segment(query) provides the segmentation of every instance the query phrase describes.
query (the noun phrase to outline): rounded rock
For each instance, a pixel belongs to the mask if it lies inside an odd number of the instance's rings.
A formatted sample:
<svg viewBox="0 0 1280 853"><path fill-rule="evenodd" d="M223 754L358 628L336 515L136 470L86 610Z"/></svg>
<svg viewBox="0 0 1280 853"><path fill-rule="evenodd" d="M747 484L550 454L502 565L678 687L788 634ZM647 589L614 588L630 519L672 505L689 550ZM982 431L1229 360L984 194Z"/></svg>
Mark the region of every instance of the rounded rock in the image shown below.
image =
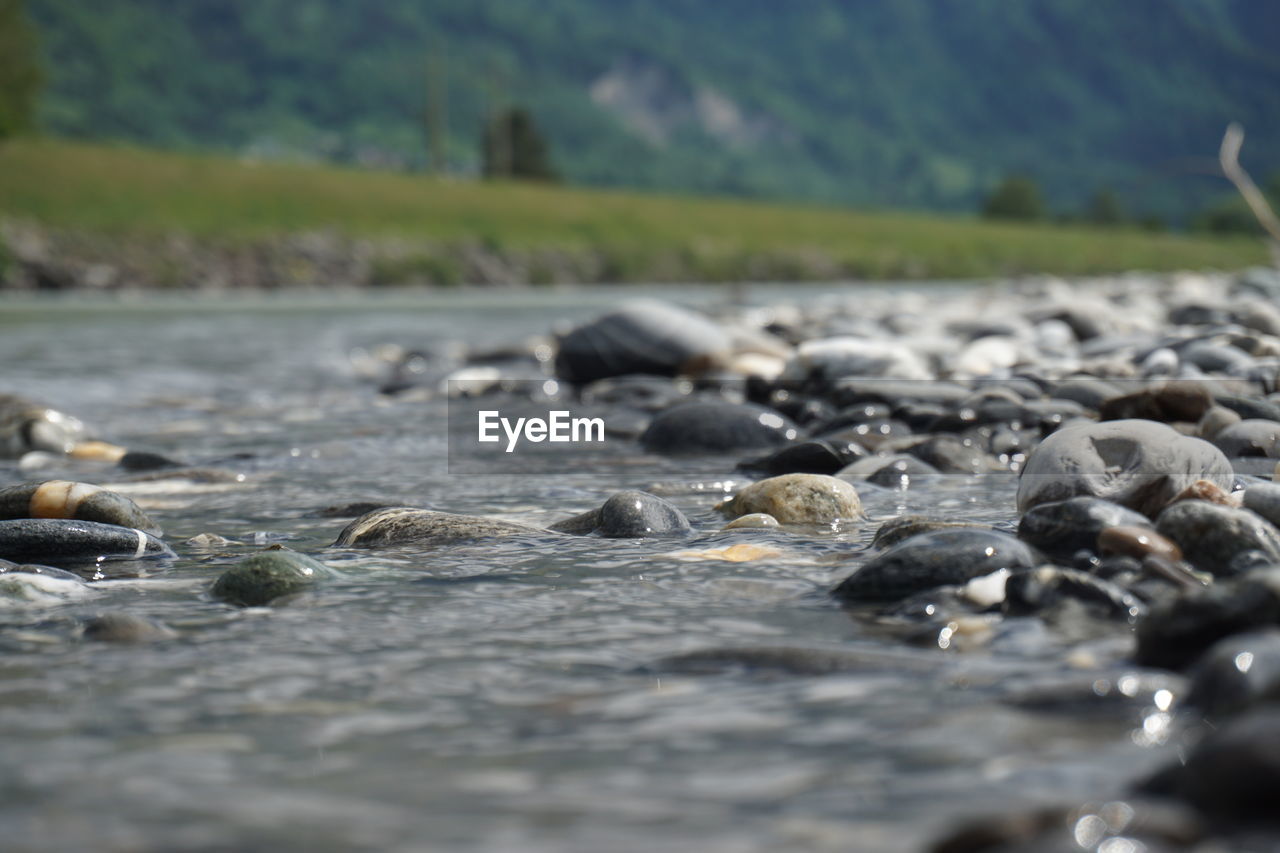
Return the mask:
<svg viewBox="0 0 1280 853"><path fill-rule="evenodd" d="M1079 496L1065 500L1039 504L1029 509L1021 518L1018 529L1018 537L1053 556L1069 557L1081 550L1096 550L1100 534L1107 528L1119 526L1149 527L1151 523L1146 517L1135 511L1108 500L1087 496Z"/></svg>
<svg viewBox="0 0 1280 853"><path fill-rule="evenodd" d="M639 538L653 536L684 535L692 530L686 517L677 507L660 497L642 491L626 491L614 494L599 508L552 525L548 529L553 531L580 535L594 534L607 538Z"/></svg>
<svg viewBox="0 0 1280 853"><path fill-rule="evenodd" d="M128 612L119 611L102 614L89 619L83 626L82 633L84 639L102 642L111 642L128 644L150 642L177 637L176 632L164 625Z"/></svg>
<svg viewBox="0 0 1280 853"><path fill-rule="evenodd" d="M732 530L759 529L776 529L780 527L779 521L774 517L766 513L749 513L733 520L724 525L721 529L725 531Z"/></svg>
<svg viewBox="0 0 1280 853"><path fill-rule="evenodd" d="M1236 714L1262 702L1280 699L1280 629L1271 628L1226 637L1209 648L1196 663L1191 673L1191 687L1185 702L1213 719Z"/></svg>
<svg viewBox="0 0 1280 853"><path fill-rule="evenodd" d="M43 451L60 454L69 454L77 444L85 439L87 431L85 425L77 419L14 395L0 394L0 457L17 458L30 451Z"/></svg>
<svg viewBox="0 0 1280 853"><path fill-rule="evenodd" d="M1241 632L1280 624L1280 569L1262 569L1237 578L1217 582L1210 586L1183 592L1171 598L1159 601L1137 626L1135 660L1140 665L1177 669L1185 668L1218 640Z"/></svg>
<svg viewBox="0 0 1280 853"><path fill-rule="evenodd" d="M0 519L37 518L83 520L139 529L154 536L163 536L161 528L127 497L91 484L59 480L13 486L0 490Z"/></svg>
<svg viewBox="0 0 1280 853"><path fill-rule="evenodd" d="M1063 427L1046 438L1028 457L1020 479L1017 495L1018 511L1024 513L1038 505L1082 495L1104 498L1154 518L1183 489L1202 479L1229 490L1235 477L1229 461L1217 448L1201 439L1186 437L1164 424L1146 420L1119 420Z"/></svg>
<svg viewBox="0 0 1280 853"><path fill-rule="evenodd" d="M78 563L106 558L129 559L171 557L175 555L164 542L142 530L91 521L52 519L15 519L0 521L0 558L18 561L30 561L57 564L64 562Z"/></svg>
<svg viewBox="0 0 1280 853"><path fill-rule="evenodd" d="M1228 457L1244 457L1259 456L1273 458L1280 456L1280 422L1257 419L1246 419L1224 427L1213 436L1212 442Z"/></svg>
<svg viewBox="0 0 1280 853"><path fill-rule="evenodd" d="M944 585L958 585L1002 569L1013 571L1030 568L1040 564L1039 556L1025 543L1004 533L971 529L935 531L914 536L878 554L835 588L832 593L838 598L850 602L892 601Z"/></svg>
<svg viewBox="0 0 1280 853"><path fill-rule="evenodd" d="M1231 575L1230 563L1245 551L1260 551L1274 564L1280 563L1280 530L1258 514L1246 509L1224 506L1200 500L1185 500L1174 504L1163 511L1157 520L1156 531L1179 545L1188 561L1197 568L1215 575Z"/></svg>
<svg viewBox="0 0 1280 853"><path fill-rule="evenodd" d="M578 383L631 374L649 374L673 376L694 359L725 353L733 344L728 334L711 320L680 307L656 301L635 301L575 329L560 339L556 362L556 373L559 378Z"/></svg>
<svg viewBox="0 0 1280 853"><path fill-rule="evenodd" d="M640 438L641 445L650 452L678 455L685 454L727 453L739 450L773 447L794 441L799 432L798 427L786 417L772 409L753 404L737 404L719 401L686 402L657 414Z"/></svg>
<svg viewBox="0 0 1280 853"><path fill-rule="evenodd" d="M849 483L831 476L812 474L788 474L762 480L745 487L733 497L715 507L729 518L758 513L765 513L773 516L780 524L837 524L843 521L854 521L865 517L857 493Z"/></svg>
<svg viewBox="0 0 1280 853"><path fill-rule="evenodd" d="M406 545L440 546L493 538L522 535L547 535L548 531L514 522L407 507L387 507L360 516L343 529L334 543L334 547L362 547L367 548Z"/></svg>
<svg viewBox="0 0 1280 853"><path fill-rule="evenodd" d="M305 555L276 545L246 558L218 577L210 591L213 598L238 606L262 606L282 597L303 591L321 579L333 575L332 569Z"/></svg>

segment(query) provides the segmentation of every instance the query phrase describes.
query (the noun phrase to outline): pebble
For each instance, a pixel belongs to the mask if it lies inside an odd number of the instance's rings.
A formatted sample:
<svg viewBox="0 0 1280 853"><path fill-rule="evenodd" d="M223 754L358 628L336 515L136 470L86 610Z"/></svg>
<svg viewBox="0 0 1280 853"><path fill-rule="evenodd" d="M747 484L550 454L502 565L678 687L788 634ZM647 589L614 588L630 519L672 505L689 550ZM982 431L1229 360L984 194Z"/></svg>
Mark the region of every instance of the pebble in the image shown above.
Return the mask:
<svg viewBox="0 0 1280 853"><path fill-rule="evenodd" d="M263 606L283 597L304 591L320 580L334 575L333 571L321 563L303 554L278 546L272 546L242 560L217 578L209 592L214 598L236 606Z"/></svg>
<svg viewBox="0 0 1280 853"><path fill-rule="evenodd" d="M846 602L877 602L898 600L919 592L945 585L959 585L1001 569L1017 570L1031 568L1040 564L1040 558L1027 544L1009 535L993 531L970 529L951 529L922 533L900 542L875 556L833 589L833 595Z"/></svg>
<svg viewBox="0 0 1280 853"><path fill-rule="evenodd" d="M161 623L124 611L103 613L84 622L81 635L87 640L129 644L151 642L177 637L176 632Z"/></svg>
<svg viewBox="0 0 1280 853"><path fill-rule="evenodd" d="M1242 504L1244 508L1256 513L1266 519L1274 525L1280 526L1280 484L1268 483L1256 483L1248 486L1245 490L1242 497Z"/></svg>
<svg viewBox="0 0 1280 853"><path fill-rule="evenodd" d="M1100 418L1105 421L1132 419L1145 419L1167 423L1178 421L1197 423L1214 404L1214 396L1199 382L1171 381L1152 388L1147 388L1104 401L1099 410Z"/></svg>
<svg viewBox="0 0 1280 853"><path fill-rule="evenodd" d="M1212 645L1197 661L1191 671L1191 686L1184 702L1211 718L1219 719L1245 711L1261 703L1280 701L1280 627L1231 635Z"/></svg>
<svg viewBox="0 0 1280 853"><path fill-rule="evenodd" d="M1137 598L1116 584L1080 570L1053 566L1045 566L1027 571L1011 573L1005 583L1004 612L1012 616L1039 614L1065 601L1077 602L1089 609L1107 617L1133 622L1147 612L1147 607Z"/></svg>
<svg viewBox="0 0 1280 853"><path fill-rule="evenodd" d="M1144 793L1170 796L1186 802L1214 821L1237 823L1245 821L1276 827L1280 824L1280 810L1276 810L1276 793L1280 788L1280 708L1268 707L1231 719L1220 727L1212 729L1191 751L1184 762L1176 763L1159 772L1139 787Z"/></svg>
<svg viewBox="0 0 1280 853"><path fill-rule="evenodd" d="M685 402L656 415L640 438L641 445L650 452L674 455L728 453L743 450L773 447L791 442L799 435L799 428L788 418L770 408L748 403L738 404L719 401Z"/></svg>
<svg viewBox="0 0 1280 853"><path fill-rule="evenodd" d="M1151 421L1126 419L1065 427L1047 437L1029 456L1021 476L1017 496L1018 511L1024 513L1035 506L1084 494L1112 501L1154 518L1181 490L1202 479L1229 490L1235 477L1228 460L1216 447L1200 439L1183 436L1166 425Z"/></svg>
<svg viewBox="0 0 1280 853"><path fill-rule="evenodd" d="M1135 558L1140 561L1152 555L1177 563L1183 559L1182 551L1172 540L1145 526L1145 516L1141 525L1124 525L1108 527L1100 531L1097 540L1097 552L1102 555L1123 555Z"/></svg>
<svg viewBox="0 0 1280 853"><path fill-rule="evenodd" d="M833 475L855 460L866 455L866 451L853 442L842 442L839 448L831 442L823 440L808 440L785 447L769 455L741 462L738 467L742 471L759 472L767 476L775 476L794 473L824 474Z"/></svg>
<svg viewBox="0 0 1280 853"><path fill-rule="evenodd" d="M787 474L759 481L744 488L731 498L717 505L716 509L729 518L758 513L771 514L780 524L795 525L838 525L842 522L858 521L864 517L858 494L848 482L831 476L812 474Z"/></svg>
<svg viewBox="0 0 1280 853"><path fill-rule="evenodd" d="M611 377L635 374L674 376L695 359L727 353L732 343L729 335L714 322L698 314L671 304L655 301L634 301L577 328L559 339L555 363L557 377L571 382L584 383Z"/></svg>
<svg viewBox="0 0 1280 853"><path fill-rule="evenodd" d="M1184 500L1170 506L1159 515L1156 526L1157 531L1178 545L1189 562L1197 568L1217 576L1235 574L1231 563L1246 551L1260 551L1271 564L1280 563L1280 530L1261 516L1247 509L1224 506L1201 500Z"/></svg>
<svg viewBox="0 0 1280 853"><path fill-rule="evenodd" d="M548 535L548 531L527 525L501 520L407 507L387 507L360 516L341 531L333 546L371 548L407 545L441 546L483 539L527 535Z"/></svg>
<svg viewBox="0 0 1280 853"><path fill-rule="evenodd" d="M991 530L989 526L971 522L959 522L914 515L895 518L884 523L875 533L872 543L873 548L886 548L912 537L924 533L940 530L966 529Z"/></svg>
<svg viewBox="0 0 1280 853"><path fill-rule="evenodd" d="M143 530L90 521L51 519L13 519L0 521L0 558L18 561L31 561L50 564L91 562L101 559L129 559L174 557L173 551L161 540Z"/></svg>
<svg viewBox="0 0 1280 853"><path fill-rule="evenodd" d="M45 407L14 395L0 394L0 458L17 458L30 451L42 451L59 454L69 454L78 443L87 439L87 429L83 422L56 410Z"/></svg>
<svg viewBox="0 0 1280 853"><path fill-rule="evenodd" d="M1138 664L1180 670L1191 664L1213 644L1224 637L1258 628L1280 625L1280 569L1263 569L1240 577L1216 582L1212 586L1182 592L1171 598L1154 604L1147 616L1138 623L1136 635L1137 642L1134 659Z"/></svg>
<svg viewBox="0 0 1280 853"><path fill-rule="evenodd" d="M1110 528L1123 527L1127 529L1150 527L1151 522L1138 512L1111 501L1089 496L1079 496L1063 500L1035 505L1024 513L1018 525L1018 537L1054 557L1069 557L1082 550L1096 551L1099 546L1099 536Z"/></svg>
<svg viewBox="0 0 1280 853"><path fill-rule="evenodd" d="M692 528L684 513L664 499L642 491L626 491L614 494L599 508L551 525L548 530L578 535L594 534L606 538L633 538L690 534Z"/></svg>
<svg viewBox="0 0 1280 853"><path fill-rule="evenodd" d="M14 571L0 574L0 606L13 607L45 606L56 605L89 597L92 593L91 587L78 578L70 578L40 573Z"/></svg>
<svg viewBox="0 0 1280 853"><path fill-rule="evenodd" d="M1259 456L1273 458L1280 456L1280 422L1250 418L1224 427L1213 436L1212 442L1228 457L1242 457Z"/></svg>
<svg viewBox="0 0 1280 853"><path fill-rule="evenodd" d="M864 481L886 488L898 490L905 490L911 487L912 483L941 476L941 472L927 463L906 453L888 456L875 456L860 460L840 470L836 476L841 479L852 482Z"/></svg>
<svg viewBox="0 0 1280 853"><path fill-rule="evenodd" d="M767 513L748 513L730 521L721 528L721 530L776 529L780 527L780 523L777 518Z"/></svg>
<svg viewBox="0 0 1280 853"><path fill-rule="evenodd" d="M127 497L91 484L59 480L52 480L0 489L0 519L41 518L92 521L139 529L153 536L163 536L161 528Z"/></svg>

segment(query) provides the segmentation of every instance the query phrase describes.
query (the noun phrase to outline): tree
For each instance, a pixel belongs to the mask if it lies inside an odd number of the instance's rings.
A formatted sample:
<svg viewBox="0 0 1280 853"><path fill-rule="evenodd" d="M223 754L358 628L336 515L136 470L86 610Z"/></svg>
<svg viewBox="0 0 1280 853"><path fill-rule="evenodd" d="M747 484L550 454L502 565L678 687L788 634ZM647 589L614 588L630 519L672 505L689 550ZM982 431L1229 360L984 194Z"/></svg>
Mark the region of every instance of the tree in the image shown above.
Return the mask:
<svg viewBox="0 0 1280 853"><path fill-rule="evenodd" d="M985 218L1013 220L1039 220L1045 217L1045 209L1039 188L1034 180L1029 177L1020 175L1011 175L1004 179L983 202L982 214Z"/></svg>
<svg viewBox="0 0 1280 853"><path fill-rule="evenodd" d="M35 33L26 15L23 0L0 0L0 141L33 127L37 95L43 78L41 71Z"/></svg>
<svg viewBox="0 0 1280 853"><path fill-rule="evenodd" d="M1117 196L1111 188L1105 187L1097 191L1090 200L1085 212L1085 220L1090 223L1098 225L1117 225L1122 223L1127 219Z"/></svg>
<svg viewBox="0 0 1280 853"><path fill-rule="evenodd" d="M559 178L551 165L546 141L537 127L531 115L524 109L516 107L503 110L486 126L482 141L482 173L487 178L509 178L554 181Z"/></svg>

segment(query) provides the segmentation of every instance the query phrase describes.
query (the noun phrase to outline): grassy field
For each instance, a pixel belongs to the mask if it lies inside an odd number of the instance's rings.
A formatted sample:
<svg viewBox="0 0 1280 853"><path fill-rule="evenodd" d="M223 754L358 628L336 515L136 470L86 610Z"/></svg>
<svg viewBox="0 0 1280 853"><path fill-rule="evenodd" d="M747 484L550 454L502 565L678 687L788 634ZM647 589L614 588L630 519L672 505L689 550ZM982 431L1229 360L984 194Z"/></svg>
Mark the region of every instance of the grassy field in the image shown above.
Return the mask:
<svg viewBox="0 0 1280 853"><path fill-rule="evenodd" d="M975 219L653 195L510 183L490 183L325 167L246 163L235 159L25 139L0 146L0 216L110 236L157 236L176 232L227 245L252 243L292 233L331 229L348 237L420 242L437 246L467 243L509 253L545 249L603 252L613 258L613 278L639 280L664 265L701 279L761 278L752 274L754 259L769 259L761 268L772 278L859 277L866 278L975 277L1032 272L1087 274L1126 270L1233 269L1267 261L1263 245L1252 239L1214 239L1128 230L990 223Z"/></svg>

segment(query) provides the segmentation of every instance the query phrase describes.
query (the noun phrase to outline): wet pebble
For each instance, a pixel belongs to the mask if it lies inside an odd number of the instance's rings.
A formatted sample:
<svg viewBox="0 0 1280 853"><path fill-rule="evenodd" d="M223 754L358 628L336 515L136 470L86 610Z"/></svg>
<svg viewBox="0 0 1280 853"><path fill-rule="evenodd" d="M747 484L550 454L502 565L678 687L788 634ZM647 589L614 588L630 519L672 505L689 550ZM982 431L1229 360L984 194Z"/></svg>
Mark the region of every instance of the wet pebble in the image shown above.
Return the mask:
<svg viewBox="0 0 1280 853"><path fill-rule="evenodd" d="M832 593L839 599L850 602L894 601L922 591L945 585L959 585L1001 569L1017 570L1031 568L1040 563L1040 558L1028 545L1011 536L993 531L961 529L929 532L906 539L875 556L837 586Z"/></svg>
<svg viewBox="0 0 1280 853"><path fill-rule="evenodd" d="M738 404L719 401L687 402L665 410L656 415L640 438L641 444L647 451L672 455L722 453L777 446L793 441L799 433L798 427L789 419L772 409L749 403Z"/></svg>
<svg viewBox="0 0 1280 853"><path fill-rule="evenodd" d="M1026 511L1019 522L1018 537L1052 556L1069 557L1082 550L1096 551L1100 534L1107 529L1118 526L1137 527L1150 527L1151 522L1142 514L1114 502L1091 496L1079 496L1064 500L1037 504Z"/></svg>
<svg viewBox="0 0 1280 853"><path fill-rule="evenodd" d="M60 604L85 598L93 594L91 587L80 579L44 573L14 571L0 574L0 605L11 607L44 606Z"/></svg>
<svg viewBox="0 0 1280 853"><path fill-rule="evenodd" d="M439 546L484 539L524 535L547 535L548 531L527 525L501 520L406 507L388 507L368 513L356 519L343 529L334 543L335 547L362 547L367 548L406 545Z"/></svg>
<svg viewBox="0 0 1280 853"><path fill-rule="evenodd" d="M0 519L38 518L83 520L139 529L153 536L162 536L162 529L127 497L91 484L59 480L40 482L0 489Z"/></svg>
<svg viewBox="0 0 1280 853"><path fill-rule="evenodd" d="M679 509L664 499L642 491L625 491L613 495L599 508L551 525L548 530L579 535L593 534L607 538L638 538L652 536L667 536L688 534L691 530L690 522Z"/></svg>
<svg viewBox="0 0 1280 853"><path fill-rule="evenodd" d="M1175 669L1185 668L1217 641L1234 634L1280 624L1280 569L1265 569L1236 578L1215 582L1212 586L1185 591L1173 597L1156 603L1137 626L1135 661L1144 665Z"/></svg>
<svg viewBox="0 0 1280 853"><path fill-rule="evenodd" d="M1276 810L1276 793L1280 788L1280 708L1266 708L1231 719L1220 727L1212 730L1194 747L1184 763L1177 763L1156 774L1139 787L1145 793L1170 796L1188 803L1213 820L1222 823L1248 821L1275 827L1280 824L1280 810Z"/></svg>
<svg viewBox="0 0 1280 853"><path fill-rule="evenodd" d="M176 632L162 624L126 611L116 611L98 615L87 620L82 627L82 637L87 640L129 644L151 642L177 637Z"/></svg>
<svg viewBox="0 0 1280 853"><path fill-rule="evenodd" d="M0 457L17 458L30 451L43 451L58 454L70 454L75 446L87 438L87 430L83 422L73 417L14 395L0 394Z"/></svg>
<svg viewBox="0 0 1280 853"><path fill-rule="evenodd" d="M731 498L716 506L728 518L759 513L771 515L781 524L811 525L833 525L860 520L864 515L857 493L849 483L831 476L812 474L788 474L759 481L744 488Z"/></svg>
<svg viewBox="0 0 1280 853"><path fill-rule="evenodd" d="M1133 622L1147 611L1146 604L1118 585L1081 570L1052 566L1045 566L1027 571L1011 573L1005 583L1004 612L1013 616L1041 614L1061 603L1069 601L1079 603L1087 609L1109 618Z"/></svg>
<svg viewBox="0 0 1280 853"><path fill-rule="evenodd" d="M695 359L727 352L731 346L731 339L725 331L708 318L674 305L656 301L634 301L579 327L560 338L555 363L557 376L568 381L582 383L605 378L633 374L674 376Z"/></svg>
<svg viewBox="0 0 1280 853"><path fill-rule="evenodd" d="M781 525L775 517L766 513L750 513L731 520L720 529L725 530L776 529Z"/></svg>
<svg viewBox="0 0 1280 853"><path fill-rule="evenodd" d="M938 476L942 473L927 463L913 456L904 453L890 456L872 456L854 463L840 470L837 475L840 479L852 482L864 481L886 488L898 490L905 490L911 487L912 483Z"/></svg>
<svg viewBox="0 0 1280 853"><path fill-rule="evenodd" d="M0 521L0 558L18 561L30 561L55 564L78 563L103 559L131 559L173 557L174 553L163 541L141 530L91 521L52 519L16 519Z"/></svg>
<svg viewBox="0 0 1280 853"><path fill-rule="evenodd" d="M1163 511L1157 520L1156 530L1178 545L1189 562L1198 569L1220 576L1239 573L1233 562L1245 552L1258 551L1272 564L1280 563L1280 530L1258 514L1246 509L1224 506L1201 500L1184 500L1174 504Z"/></svg>
<svg viewBox="0 0 1280 853"><path fill-rule="evenodd" d="M769 455L742 462L738 467L742 470L761 473L767 476L775 476L793 473L834 474L855 460L866 455L866 451L853 442L841 442L839 446L826 440L807 440L781 449Z"/></svg>
<svg viewBox="0 0 1280 853"><path fill-rule="evenodd" d="M1018 486L1017 507L1023 513L1037 505L1083 495L1110 500L1154 518L1178 493L1198 480L1204 479L1229 490L1235 477L1227 458L1211 443L1182 435L1168 426L1153 421L1129 419L1065 427L1047 437L1028 457Z"/></svg>
<svg viewBox="0 0 1280 853"><path fill-rule="evenodd" d="M303 554L277 546L272 547L247 557L218 577L209 592L214 598L237 606L263 606L283 597L303 591L324 578L333 576L334 572L323 564Z"/></svg>
<svg viewBox="0 0 1280 853"><path fill-rule="evenodd" d="M990 530L989 526L973 522L964 522L939 519L916 515L897 517L886 522L876 531L872 543L872 548L886 548L917 535L939 530L967 529Z"/></svg>
<svg viewBox="0 0 1280 853"><path fill-rule="evenodd" d="M1191 688L1185 700L1187 704L1209 717L1217 719L1239 713L1261 703L1280 701L1280 628L1271 628L1228 636L1211 646L1196 662L1191 672Z"/></svg>

